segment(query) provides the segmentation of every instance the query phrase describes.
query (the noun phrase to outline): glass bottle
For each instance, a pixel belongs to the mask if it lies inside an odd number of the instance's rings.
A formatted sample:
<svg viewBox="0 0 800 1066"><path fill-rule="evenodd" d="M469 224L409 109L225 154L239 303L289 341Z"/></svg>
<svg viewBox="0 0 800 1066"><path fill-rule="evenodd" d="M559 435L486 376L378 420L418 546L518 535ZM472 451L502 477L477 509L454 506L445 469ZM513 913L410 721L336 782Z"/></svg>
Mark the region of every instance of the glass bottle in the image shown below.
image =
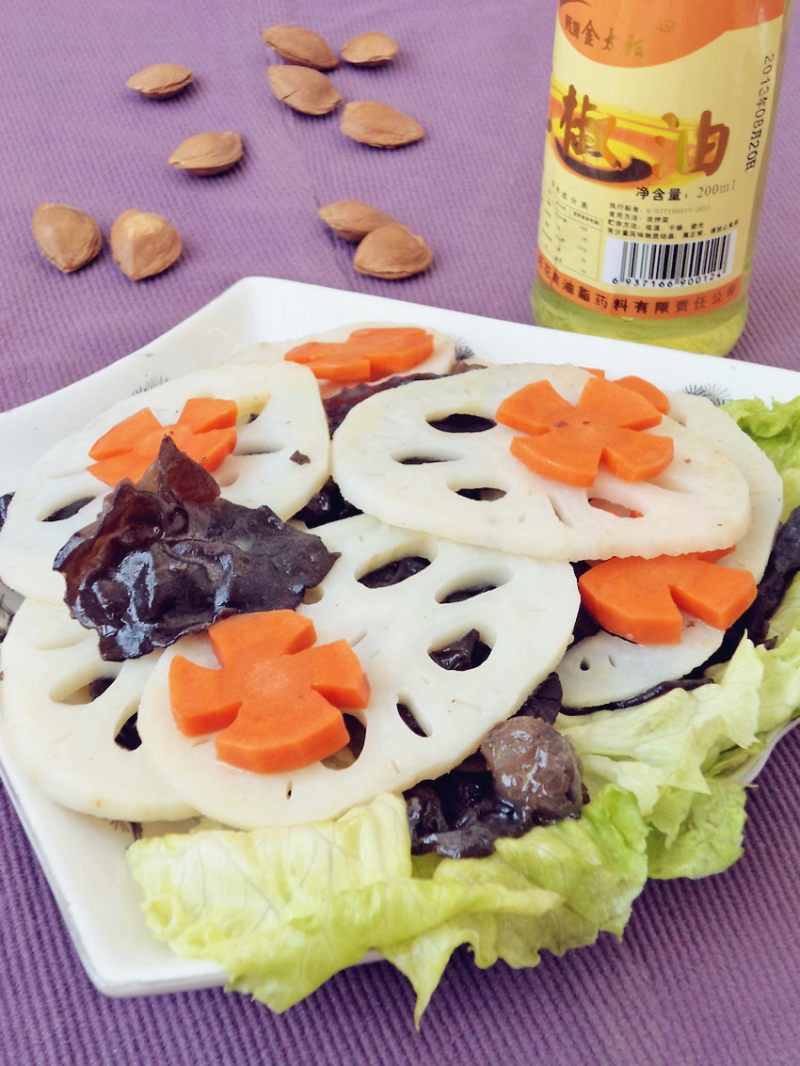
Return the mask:
<svg viewBox="0 0 800 1066"><path fill-rule="evenodd" d="M792 0L559 0L543 174L536 276L532 292L533 317L538 325L720 355L726 355L739 337L748 313L747 293L779 89Z"/></svg>

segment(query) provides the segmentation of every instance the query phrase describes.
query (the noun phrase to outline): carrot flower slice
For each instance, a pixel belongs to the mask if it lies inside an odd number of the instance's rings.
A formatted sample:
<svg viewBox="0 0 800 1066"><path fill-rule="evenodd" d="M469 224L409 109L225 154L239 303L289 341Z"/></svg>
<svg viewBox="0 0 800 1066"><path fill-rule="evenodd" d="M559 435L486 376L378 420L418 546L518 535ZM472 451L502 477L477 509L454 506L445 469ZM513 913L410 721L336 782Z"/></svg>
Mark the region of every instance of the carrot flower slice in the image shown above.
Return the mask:
<svg viewBox="0 0 800 1066"><path fill-rule="evenodd" d="M177 655L170 664L169 685L173 715L178 728L190 738L214 731L217 758L234 766L257 773L284 772L298 769L335 753L348 743L348 732L340 708L364 708L370 695L369 683L354 653L345 639L313 647L317 635L311 620L288 609L231 616L209 627L209 638L222 669L206 668Z"/></svg>
<svg viewBox="0 0 800 1066"><path fill-rule="evenodd" d="M210 472L216 470L236 445L236 422L238 410L234 401L202 397L189 399L185 404L176 423L163 426L149 408L145 408L119 423L98 439L89 451L90 456L95 462L87 467L88 471L108 485L113 486L126 477L137 482L156 458L164 436L171 437L179 449Z"/></svg>
<svg viewBox="0 0 800 1066"><path fill-rule="evenodd" d="M342 380L355 382L370 381L392 374L412 369L431 355L434 345L433 337L421 328L388 327L384 328L364 328L353 331L345 342L326 342L314 341L299 345L287 352L284 359L308 365L317 378L331 380Z"/></svg>
<svg viewBox="0 0 800 1066"><path fill-rule="evenodd" d="M680 642L683 622L682 610L718 629L728 629L752 603L757 591L755 579L749 570L715 565L715 560L725 552L707 552L673 556L663 555L650 559L639 557L614 558L594 565L579 578L579 586L583 605L607 631L639 644L675 644Z"/></svg>
<svg viewBox="0 0 800 1066"><path fill-rule="evenodd" d="M665 393L652 383L636 375L629 375L614 380L614 384L627 388L638 393L652 404L661 414L668 414L670 409L670 401Z"/></svg>
<svg viewBox="0 0 800 1066"><path fill-rule="evenodd" d="M590 377L576 405L563 399L548 381L534 382L506 398L497 409L496 420L529 436L512 438L511 453L536 473L577 487L588 487L595 481L601 461L621 479L634 482L654 477L669 465L674 455L674 444L670 437L641 433L659 424L663 414L640 391L597 377Z"/></svg>
<svg viewBox="0 0 800 1066"><path fill-rule="evenodd" d="M670 402L668 396L653 383L636 375L629 375L614 379L614 383L632 390L640 394L651 403L663 414L668 414L670 409ZM606 373L603 369L591 367L583 367L588 372L600 378L606 378Z"/></svg>

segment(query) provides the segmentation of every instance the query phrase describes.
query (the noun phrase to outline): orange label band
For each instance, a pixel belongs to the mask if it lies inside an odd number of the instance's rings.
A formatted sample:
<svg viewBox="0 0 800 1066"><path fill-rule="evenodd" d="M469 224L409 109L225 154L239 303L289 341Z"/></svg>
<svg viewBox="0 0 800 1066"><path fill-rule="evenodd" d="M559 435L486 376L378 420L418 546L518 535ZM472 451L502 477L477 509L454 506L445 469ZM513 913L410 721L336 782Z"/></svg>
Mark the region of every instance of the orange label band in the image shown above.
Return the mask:
<svg viewBox="0 0 800 1066"><path fill-rule="evenodd" d="M680 0L649 0L645 3L623 4L616 0L559 0L559 23L565 36L576 51L592 60L609 66L630 68L652 66L682 58L708 45L727 31L752 27L782 15L785 9L785 0Z"/></svg>
<svg viewBox="0 0 800 1066"><path fill-rule="evenodd" d="M721 308L735 300L741 291L741 278L730 280L717 288L700 292L670 296L666 289L642 289L640 294L616 293L595 286L559 270L539 251L537 257L537 269L540 277L554 290L577 305L612 316L644 320L667 319L690 317Z"/></svg>

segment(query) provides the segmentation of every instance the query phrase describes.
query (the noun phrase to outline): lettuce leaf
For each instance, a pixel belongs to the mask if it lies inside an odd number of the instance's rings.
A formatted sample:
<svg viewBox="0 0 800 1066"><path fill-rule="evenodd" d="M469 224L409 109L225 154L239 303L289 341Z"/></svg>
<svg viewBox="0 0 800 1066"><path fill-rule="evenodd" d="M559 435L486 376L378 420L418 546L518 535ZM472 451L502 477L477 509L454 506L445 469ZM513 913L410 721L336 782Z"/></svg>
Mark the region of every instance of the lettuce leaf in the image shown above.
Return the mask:
<svg viewBox="0 0 800 1066"><path fill-rule="evenodd" d="M770 407L761 399L742 399L731 401L724 405L724 409L737 423L767 454L781 474L784 485L784 520L792 509L800 504L800 396L787 402L776 402Z"/></svg>
<svg viewBox="0 0 800 1066"><path fill-rule="evenodd" d="M745 819L745 789L739 781L723 778L710 778L707 782L709 791L705 794L692 794L672 789L662 799L660 818L669 827L664 830L652 826L648 842L648 876L657 879L684 877L696 878L723 871L739 858L742 850L741 841Z"/></svg>
<svg viewBox="0 0 800 1066"><path fill-rule="evenodd" d="M510 908L501 903L491 910L480 913L461 912L424 934L381 948L382 954L407 975L417 993L416 1020L420 1017L438 983L453 950L461 944L470 944L476 964L486 969L500 958L513 967L536 966L542 950L559 955L572 948L593 943L602 929L622 936L634 900L646 882L647 866L645 851L647 828L632 794L608 785L583 810L581 817L533 829L520 838L499 838L493 855L480 859L428 859L431 883L446 886L484 885L499 895L503 890L524 895L532 886L557 896L553 906L539 915L526 907Z"/></svg>
<svg viewBox="0 0 800 1066"><path fill-rule="evenodd" d="M800 580L796 578L773 622L772 633L778 642L771 648L743 639L730 661L708 671L713 682L690 691L676 689L639 706L611 711L599 711L579 718L559 716L555 727L571 739L584 763L584 781L592 795L611 781L633 792L651 832L648 843L649 877L662 878L681 876L703 877L731 866L741 853L747 765L762 752L776 732L800 713Z"/></svg>
<svg viewBox="0 0 800 1066"><path fill-rule="evenodd" d="M249 993L280 1012L307 995L334 973L357 962L374 948L405 972L418 992L417 1019L421 1014L456 944L470 942L480 966L504 957L512 965L534 965L542 949L560 953L571 947L593 942L601 928L620 933L646 877L645 827L633 795L609 786L578 819L535 829L520 839L502 841L496 854L485 860L412 861L405 804L402 798L386 794L334 821L288 828L245 831L214 829L140 839L127 850L129 868L145 894L145 918L153 934L183 956L212 959L230 976L229 988Z"/></svg>

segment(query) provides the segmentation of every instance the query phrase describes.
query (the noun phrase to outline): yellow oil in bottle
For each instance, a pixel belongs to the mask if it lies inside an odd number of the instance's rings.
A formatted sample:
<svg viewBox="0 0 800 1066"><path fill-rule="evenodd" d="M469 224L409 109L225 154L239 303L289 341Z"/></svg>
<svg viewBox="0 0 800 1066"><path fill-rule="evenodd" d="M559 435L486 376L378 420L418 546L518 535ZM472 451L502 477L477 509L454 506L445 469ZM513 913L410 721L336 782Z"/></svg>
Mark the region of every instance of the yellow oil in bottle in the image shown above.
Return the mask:
<svg viewBox="0 0 800 1066"><path fill-rule="evenodd" d="M720 356L728 355L744 328L748 311L747 296L740 297L730 306L693 318L681 319L670 323L637 321L632 318L610 317L576 305L560 295L537 276L534 282L531 296L534 319L537 325L566 331L584 333Z"/></svg>
<svg viewBox="0 0 800 1066"><path fill-rule="evenodd" d="M706 0L700 7L692 0L589 0L562 0L558 10L542 189L536 278L532 290L533 315L537 325L725 356L737 341L747 319L749 283L792 0Z"/></svg>

